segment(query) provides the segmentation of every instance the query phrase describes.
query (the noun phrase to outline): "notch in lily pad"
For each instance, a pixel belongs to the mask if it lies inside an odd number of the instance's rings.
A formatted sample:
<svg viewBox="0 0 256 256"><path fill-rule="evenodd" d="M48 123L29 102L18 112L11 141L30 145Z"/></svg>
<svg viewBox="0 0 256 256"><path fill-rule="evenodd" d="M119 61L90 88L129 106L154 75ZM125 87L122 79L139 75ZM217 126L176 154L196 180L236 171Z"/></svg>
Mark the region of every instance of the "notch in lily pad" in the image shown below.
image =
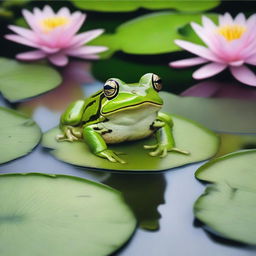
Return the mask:
<svg viewBox="0 0 256 256"><path fill-rule="evenodd" d="M196 217L205 224L206 229L216 235L247 244L256 245L256 221L256 171L255 167L256 163L256 149L248 150L235 152L216 159L209 162L198 169L195 175L199 180L214 183L207 186L205 192L197 200L194 205L194 212Z"/></svg>
<svg viewBox="0 0 256 256"><path fill-rule="evenodd" d="M39 143L41 137L41 133L40 129L36 123L31 119L20 113L11 109L0 107L0 118L1 122L0 127L1 132L0 133L0 153L1 151L0 158L0 164L10 161L25 155L31 152L34 147Z"/></svg>

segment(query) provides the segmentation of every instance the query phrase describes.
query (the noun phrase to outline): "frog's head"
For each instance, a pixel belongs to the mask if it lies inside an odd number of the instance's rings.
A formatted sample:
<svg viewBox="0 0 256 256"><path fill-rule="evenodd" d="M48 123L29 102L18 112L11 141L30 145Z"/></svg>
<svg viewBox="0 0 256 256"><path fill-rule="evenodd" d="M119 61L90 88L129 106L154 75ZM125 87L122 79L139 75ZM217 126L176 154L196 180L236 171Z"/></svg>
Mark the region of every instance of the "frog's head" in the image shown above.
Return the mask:
<svg viewBox="0 0 256 256"><path fill-rule="evenodd" d="M104 86L103 91L105 98L102 105L101 114L104 116L108 116L112 114L127 110L131 110L136 109L136 110L148 108L152 107L157 111L162 107L163 101L158 93L161 90L162 86L160 77L152 73L147 73L141 77L139 83L128 84L116 78L111 78L107 80Z"/></svg>

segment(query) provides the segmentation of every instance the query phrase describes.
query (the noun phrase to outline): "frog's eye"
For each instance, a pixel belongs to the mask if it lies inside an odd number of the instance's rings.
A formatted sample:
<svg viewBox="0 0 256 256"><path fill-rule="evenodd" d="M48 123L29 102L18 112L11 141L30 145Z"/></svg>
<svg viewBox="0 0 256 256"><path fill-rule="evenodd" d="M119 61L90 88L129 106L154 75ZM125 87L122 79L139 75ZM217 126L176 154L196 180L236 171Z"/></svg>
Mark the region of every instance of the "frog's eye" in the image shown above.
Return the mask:
<svg viewBox="0 0 256 256"><path fill-rule="evenodd" d="M152 77L152 84L154 88L157 92L161 90L162 88L162 83L161 78L157 75L153 74Z"/></svg>
<svg viewBox="0 0 256 256"><path fill-rule="evenodd" d="M114 80L108 80L105 84L103 89L105 97L109 98L107 99L111 99L113 98L118 94L119 86L118 82Z"/></svg>

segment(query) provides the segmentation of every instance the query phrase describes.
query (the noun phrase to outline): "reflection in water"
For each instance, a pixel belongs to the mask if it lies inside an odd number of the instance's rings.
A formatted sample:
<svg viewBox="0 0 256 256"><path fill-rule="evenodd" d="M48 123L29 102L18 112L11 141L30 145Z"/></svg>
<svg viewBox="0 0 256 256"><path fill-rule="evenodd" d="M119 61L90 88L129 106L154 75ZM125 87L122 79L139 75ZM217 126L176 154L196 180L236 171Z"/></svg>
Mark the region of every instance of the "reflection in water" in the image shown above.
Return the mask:
<svg viewBox="0 0 256 256"><path fill-rule="evenodd" d="M185 91L180 95L185 96L200 97L213 98L229 98L236 99L255 100L256 98L256 92L255 88L248 86L243 86L237 82L230 82L226 83L217 81L207 80L209 81L205 81L198 83L198 84L191 87Z"/></svg>
<svg viewBox="0 0 256 256"><path fill-rule="evenodd" d="M256 149L256 134L254 135L231 134L220 134L221 142L221 144L218 152L215 157L219 157L232 152L245 149Z"/></svg>
<svg viewBox="0 0 256 256"><path fill-rule="evenodd" d="M82 98L83 96L82 84L88 84L93 82L94 80L89 72L90 68L90 63L79 61L72 61L62 72L62 76L63 80L62 84L55 89L49 92L20 104L19 109L32 117L34 110L40 106L46 107L50 110L55 111L62 111L66 108L68 104L75 100Z"/></svg>
<svg viewBox="0 0 256 256"><path fill-rule="evenodd" d="M166 182L165 178L163 174L121 174L113 173L104 183L122 192L125 199L127 203L133 211L141 228L144 229L154 231L159 229L159 220L161 216L157 209L159 205L165 203L164 198L164 194L166 187Z"/></svg>

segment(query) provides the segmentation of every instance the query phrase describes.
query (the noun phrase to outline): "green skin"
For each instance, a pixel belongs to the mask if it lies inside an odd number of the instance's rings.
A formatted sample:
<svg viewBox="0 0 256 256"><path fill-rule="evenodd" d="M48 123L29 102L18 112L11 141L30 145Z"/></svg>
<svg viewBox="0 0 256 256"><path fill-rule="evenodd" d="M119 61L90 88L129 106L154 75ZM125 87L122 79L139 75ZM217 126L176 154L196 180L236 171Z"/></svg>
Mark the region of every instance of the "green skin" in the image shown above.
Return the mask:
<svg viewBox="0 0 256 256"><path fill-rule="evenodd" d="M117 162L124 163L126 162L117 155L121 154L108 149L107 144L111 144L142 139L155 134L157 142L155 145L145 145L144 148L153 150L150 155L156 157L156 156L165 157L169 151L173 151L185 154L189 154L188 152L176 148L172 132L173 123L172 118L168 115L159 111L163 105L163 101L155 88L155 82L153 78L158 77L150 72L141 77L139 83L133 84L127 84L119 79L112 78L107 81L113 81L118 85L118 89L112 98L106 96L105 89L101 90L85 100L79 100L70 104L61 117L60 126L63 134L57 135L56 139L59 141L69 141L71 142L83 139L95 155L107 159L112 162Z"/></svg>

